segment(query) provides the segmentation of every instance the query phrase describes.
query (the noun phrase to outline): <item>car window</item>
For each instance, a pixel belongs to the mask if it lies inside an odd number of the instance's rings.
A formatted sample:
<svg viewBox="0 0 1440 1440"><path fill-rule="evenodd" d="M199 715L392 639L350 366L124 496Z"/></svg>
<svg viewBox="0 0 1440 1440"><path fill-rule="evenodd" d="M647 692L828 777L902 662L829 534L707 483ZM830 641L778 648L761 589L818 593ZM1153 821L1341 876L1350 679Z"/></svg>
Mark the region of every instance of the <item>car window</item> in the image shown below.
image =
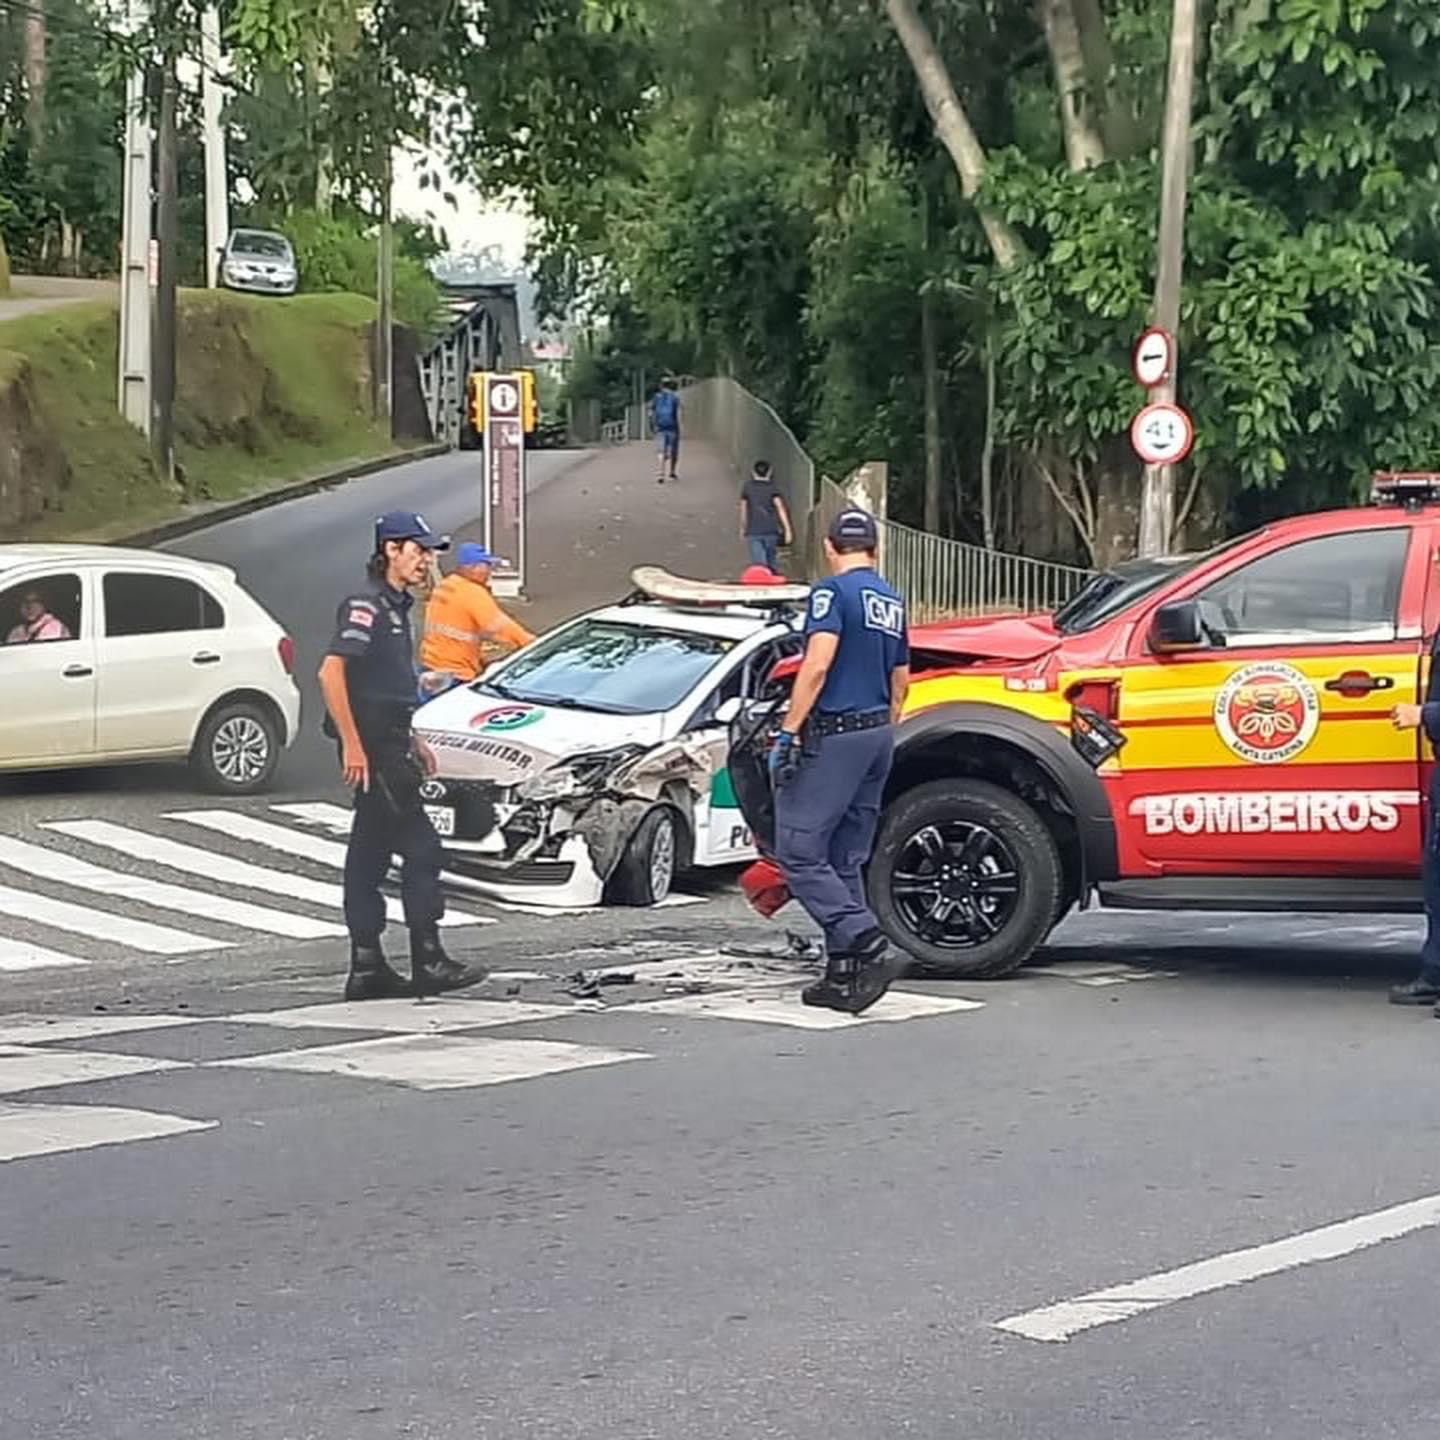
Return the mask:
<svg viewBox="0 0 1440 1440"><path fill-rule="evenodd" d="M476 689L505 699L622 714L662 713L678 704L735 645L729 638L588 619L545 638L511 660L494 680L481 682Z"/></svg>
<svg viewBox="0 0 1440 1440"><path fill-rule="evenodd" d="M217 629L225 624L223 608L203 587L183 577L153 574L118 572L104 576L105 634L109 638Z"/></svg>
<svg viewBox="0 0 1440 1440"><path fill-rule="evenodd" d="M689 722L689 729L715 723L716 713L725 700L739 697L748 700L774 699L788 692L789 680L777 682L771 680L771 671L783 657L802 654L805 642L803 636L793 634L781 637L760 647L749 655L743 663L733 668L697 710Z"/></svg>
<svg viewBox="0 0 1440 1440"><path fill-rule="evenodd" d="M277 236L254 233L240 233L231 238L231 253L261 256L271 258L288 258L290 251L289 243Z"/></svg>
<svg viewBox="0 0 1440 1440"><path fill-rule="evenodd" d="M57 574L29 580L0 591L0 633L6 645L41 643L61 643L79 638L82 632L82 584L77 574Z"/></svg>
<svg viewBox="0 0 1440 1440"><path fill-rule="evenodd" d="M1408 550L1408 528L1367 529L1303 541L1258 558L1205 588L1197 597L1205 623L1220 642L1228 646L1393 641L1397 636L1398 603Z"/></svg>

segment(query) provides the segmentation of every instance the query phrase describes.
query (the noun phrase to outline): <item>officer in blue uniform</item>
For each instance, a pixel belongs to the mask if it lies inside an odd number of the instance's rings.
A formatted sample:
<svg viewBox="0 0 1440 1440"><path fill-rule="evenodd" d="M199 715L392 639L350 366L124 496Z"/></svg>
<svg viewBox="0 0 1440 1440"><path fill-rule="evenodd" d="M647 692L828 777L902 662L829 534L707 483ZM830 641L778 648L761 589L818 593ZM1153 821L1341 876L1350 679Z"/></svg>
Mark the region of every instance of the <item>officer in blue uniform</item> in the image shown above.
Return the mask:
<svg viewBox="0 0 1440 1440"><path fill-rule="evenodd" d="M1422 867L1422 890L1427 926L1418 974L1410 981L1391 989L1391 1004L1433 1007L1433 1014L1440 1020L1440 762L1432 766L1428 788L1428 811L1423 838ZM1440 631L1431 645L1429 678L1424 704L1400 703L1392 708L1392 721L1398 730L1421 730L1435 752L1435 757L1440 758Z"/></svg>
<svg viewBox="0 0 1440 1440"><path fill-rule="evenodd" d="M776 803L776 856L792 893L824 932L827 958L825 976L801 992L804 1003L859 1014L881 997L896 973L885 938L866 902L862 872L873 845L883 792L892 761L892 731L909 687L909 655L904 601L874 569L878 538L874 517L853 508L836 516L824 542L832 576L812 588L806 622L807 647L770 760Z"/></svg>
<svg viewBox="0 0 1440 1440"><path fill-rule="evenodd" d="M419 787L434 767L434 756L411 732L411 718L417 706L417 682L408 588L426 579L434 552L448 548L448 538L435 534L420 514L393 511L377 519L366 587L346 597L339 606L335 631L318 675L327 710L326 733L338 741L345 780L354 790L354 814L344 870L344 909L352 950L344 998L354 1000L437 993L476 984L488 974L483 967L462 965L445 954L437 931L445 906L439 879L442 863L441 844L423 809ZM403 858L402 899L410 939L411 983L390 968L381 945L387 914L381 887L396 853Z"/></svg>

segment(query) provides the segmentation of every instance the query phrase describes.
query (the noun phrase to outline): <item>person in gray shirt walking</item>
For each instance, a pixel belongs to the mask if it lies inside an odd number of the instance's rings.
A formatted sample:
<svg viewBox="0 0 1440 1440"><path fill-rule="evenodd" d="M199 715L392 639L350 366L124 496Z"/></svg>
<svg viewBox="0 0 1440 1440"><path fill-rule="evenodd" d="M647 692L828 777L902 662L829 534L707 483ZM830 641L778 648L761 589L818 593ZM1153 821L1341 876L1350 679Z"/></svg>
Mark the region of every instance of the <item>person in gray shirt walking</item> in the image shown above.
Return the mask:
<svg viewBox="0 0 1440 1440"><path fill-rule="evenodd" d="M782 545L788 548L793 544L793 528L788 510L776 487L770 462L762 459L755 462L752 475L743 488L740 503L740 535L747 544L752 563L765 566L775 572L779 572L778 551Z"/></svg>

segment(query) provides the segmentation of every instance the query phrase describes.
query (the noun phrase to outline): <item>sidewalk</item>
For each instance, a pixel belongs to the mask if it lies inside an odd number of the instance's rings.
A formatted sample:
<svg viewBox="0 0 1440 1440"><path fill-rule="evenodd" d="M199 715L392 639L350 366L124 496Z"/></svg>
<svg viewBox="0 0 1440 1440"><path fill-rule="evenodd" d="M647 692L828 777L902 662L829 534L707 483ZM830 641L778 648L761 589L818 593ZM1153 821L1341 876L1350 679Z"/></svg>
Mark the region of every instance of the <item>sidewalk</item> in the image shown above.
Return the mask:
<svg viewBox="0 0 1440 1440"><path fill-rule="evenodd" d="M505 602L519 620L538 634L573 615L618 600L630 591L629 572L640 564L658 564L678 574L700 578L736 579L747 562L747 552L738 535L738 481L719 451L699 441L682 443L679 482L657 485L654 445L644 441L600 450L586 462L532 488L528 506L529 550L528 602ZM480 539L480 524L467 525L456 540Z"/></svg>

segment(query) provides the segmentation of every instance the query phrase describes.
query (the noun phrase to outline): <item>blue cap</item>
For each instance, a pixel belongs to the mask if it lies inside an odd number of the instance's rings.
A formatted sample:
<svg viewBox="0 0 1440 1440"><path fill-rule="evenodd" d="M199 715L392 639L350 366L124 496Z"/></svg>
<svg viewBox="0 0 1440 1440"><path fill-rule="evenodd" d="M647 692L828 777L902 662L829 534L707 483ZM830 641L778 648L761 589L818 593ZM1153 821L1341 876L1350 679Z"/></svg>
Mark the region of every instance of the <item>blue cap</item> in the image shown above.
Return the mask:
<svg viewBox="0 0 1440 1440"><path fill-rule="evenodd" d="M878 529L874 516L868 512L857 508L850 508L839 513L830 524L827 537L838 548L860 548L873 550L878 548Z"/></svg>
<svg viewBox="0 0 1440 1440"><path fill-rule="evenodd" d="M483 545L476 542L464 542L456 549L456 565L460 568L483 565L493 566L504 563Z"/></svg>
<svg viewBox="0 0 1440 1440"><path fill-rule="evenodd" d="M377 551L388 541L413 540L425 548L434 551L444 551L449 549L450 537L435 533L422 515L415 512L393 511L380 516L375 523L375 547Z"/></svg>

